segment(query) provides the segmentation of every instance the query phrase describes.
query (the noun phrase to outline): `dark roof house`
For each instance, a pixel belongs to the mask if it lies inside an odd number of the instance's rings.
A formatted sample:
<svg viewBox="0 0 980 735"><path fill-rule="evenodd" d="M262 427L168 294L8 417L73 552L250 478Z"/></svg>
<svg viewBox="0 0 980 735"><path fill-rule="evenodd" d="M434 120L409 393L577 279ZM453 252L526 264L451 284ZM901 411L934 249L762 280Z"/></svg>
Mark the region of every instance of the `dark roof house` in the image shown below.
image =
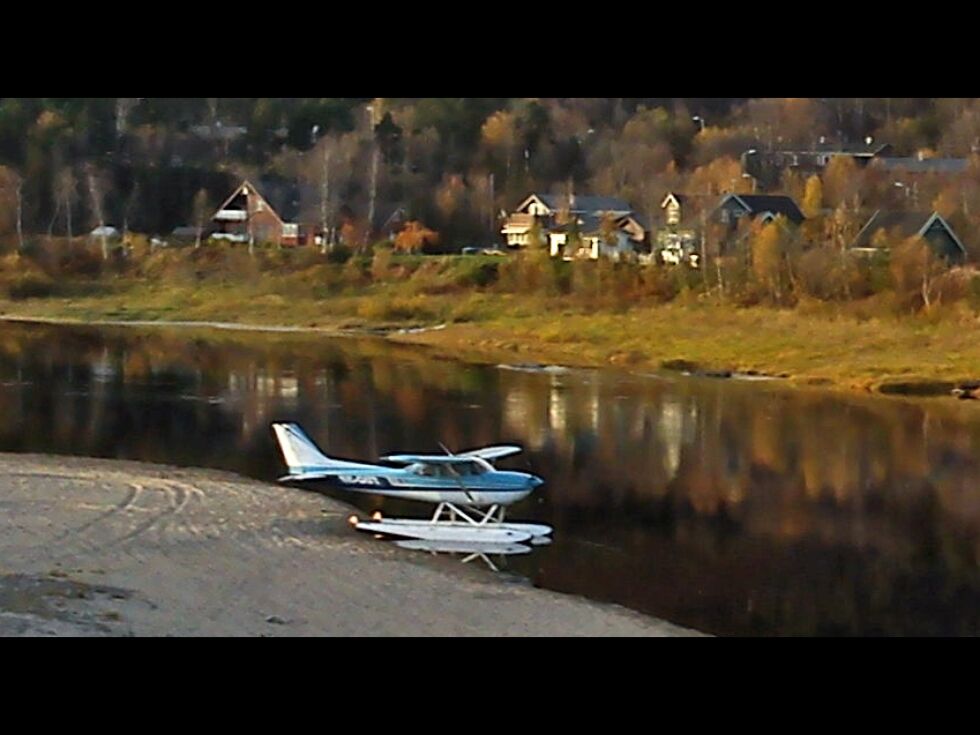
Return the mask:
<svg viewBox="0 0 980 735"><path fill-rule="evenodd" d="M962 262L966 255L966 249L951 227L938 213L894 211L877 210L872 216L859 233L851 246L851 250L873 252L880 250L874 244L874 236L881 231L893 234L903 239L918 237L924 239L938 256L952 262Z"/></svg>
<svg viewBox="0 0 980 735"><path fill-rule="evenodd" d="M798 226L806 219L793 199L785 195L727 194L716 209L716 216L725 224L732 224L745 216L753 219L760 218L764 221L772 220L779 216L783 216L789 221Z"/></svg>

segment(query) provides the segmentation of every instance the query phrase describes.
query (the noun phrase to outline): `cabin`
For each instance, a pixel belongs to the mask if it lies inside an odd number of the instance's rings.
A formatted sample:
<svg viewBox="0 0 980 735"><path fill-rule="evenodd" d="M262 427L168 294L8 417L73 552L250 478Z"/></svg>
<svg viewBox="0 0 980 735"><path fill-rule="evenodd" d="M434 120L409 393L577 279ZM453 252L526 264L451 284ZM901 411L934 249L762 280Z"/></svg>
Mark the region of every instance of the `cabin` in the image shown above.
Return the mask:
<svg viewBox="0 0 980 735"><path fill-rule="evenodd" d="M263 243L274 244L280 247L300 245L300 227L298 223L285 221L250 181L245 181L219 208L211 218L213 228L211 238L237 243Z"/></svg>
<svg viewBox="0 0 980 735"><path fill-rule="evenodd" d="M965 260L967 253L966 248L946 220L936 212L914 212L877 210L858 234L850 248L855 254L870 255L887 252L885 248L876 245L876 236L881 231L898 239L920 238L926 242L938 258L942 259L951 264L959 264Z"/></svg>

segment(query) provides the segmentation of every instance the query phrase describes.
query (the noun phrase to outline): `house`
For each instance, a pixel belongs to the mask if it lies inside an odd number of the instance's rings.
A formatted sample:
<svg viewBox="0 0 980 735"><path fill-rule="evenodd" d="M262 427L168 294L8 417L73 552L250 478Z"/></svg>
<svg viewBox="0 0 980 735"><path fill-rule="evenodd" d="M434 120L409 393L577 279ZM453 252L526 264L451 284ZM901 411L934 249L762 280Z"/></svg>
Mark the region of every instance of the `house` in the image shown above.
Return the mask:
<svg viewBox="0 0 980 735"><path fill-rule="evenodd" d="M616 218L612 215L596 216L588 214L576 217L575 221L552 227L548 233L549 249L552 257L562 257L566 260L585 258L596 260L602 257L608 257L618 260L628 257L638 249L628 226L641 227L639 223L630 216ZM574 252L569 249L569 241L574 231L578 233L580 245Z"/></svg>
<svg viewBox="0 0 980 735"><path fill-rule="evenodd" d="M722 223L733 227L742 219L747 218L764 222L773 221L777 216L782 216L795 225L801 225L805 218L795 201L790 197L782 195L728 194L722 200L713 214L713 218Z"/></svg>
<svg viewBox="0 0 980 735"><path fill-rule="evenodd" d="M300 245L300 224L285 221L280 215L249 181L245 181L219 208L211 219L214 229L211 238L240 243L270 243L280 246Z"/></svg>
<svg viewBox="0 0 980 735"><path fill-rule="evenodd" d="M381 237L387 240L393 240L402 230L409 219L406 208L402 206L398 206L388 210L382 210L378 218L383 222L378 231Z"/></svg>
<svg viewBox="0 0 980 735"><path fill-rule="evenodd" d="M668 226L677 226L681 224L683 211L685 206L689 201L689 196L673 192L668 192L661 204L661 208L665 213L665 224Z"/></svg>
<svg viewBox="0 0 980 735"><path fill-rule="evenodd" d="M700 239L697 230L683 227L684 214L692 214L695 207L694 199L687 195L669 191L660 205L664 215L664 226L657 231L654 253L659 262L669 265L685 263L697 268L700 258L699 249Z"/></svg>
<svg viewBox="0 0 980 735"><path fill-rule="evenodd" d="M864 167L886 155L892 150L892 145L885 143L877 143L870 137L859 143L838 143L830 142L825 138L820 138L818 142L805 148L766 151L761 144L745 152L742 156L743 170L768 186L777 185L784 170L790 170L805 175L820 174L834 158L845 157L852 159L859 167Z"/></svg>
<svg viewBox="0 0 980 735"><path fill-rule="evenodd" d="M567 258L584 254L597 259L601 254L620 257L641 247L648 240L649 224L624 200L613 197L552 194L532 194L524 200L510 216L506 218L501 231L509 248L525 247L530 244L533 228L539 227L541 234L547 238L551 253L555 258L560 254ZM575 254L565 252L569 237L577 231L583 244ZM610 227L614 227L617 234L615 246L607 241ZM608 236L601 235L604 229Z"/></svg>
<svg viewBox="0 0 980 735"><path fill-rule="evenodd" d="M967 255L966 248L948 223L937 212L933 213L877 210L872 216L859 233L850 248L855 253L871 255L884 251L876 243L876 236L880 231L904 240L912 237L923 238L937 256L951 263L961 263Z"/></svg>

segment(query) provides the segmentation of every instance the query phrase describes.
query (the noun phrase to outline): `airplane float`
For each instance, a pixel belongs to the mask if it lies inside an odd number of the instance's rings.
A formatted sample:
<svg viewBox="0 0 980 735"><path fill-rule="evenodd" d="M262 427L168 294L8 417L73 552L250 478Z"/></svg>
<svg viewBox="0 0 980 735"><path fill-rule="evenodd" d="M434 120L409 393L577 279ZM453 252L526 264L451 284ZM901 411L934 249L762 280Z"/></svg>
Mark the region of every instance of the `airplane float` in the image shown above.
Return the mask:
<svg viewBox="0 0 980 735"><path fill-rule="evenodd" d="M527 497L545 481L530 473L499 470L492 464L495 460L521 453L522 449L516 446L498 446L442 455L398 454L380 458L390 466L330 458L326 456L296 423L273 423L272 427L289 471L279 482L330 488L437 504L431 520L407 519L386 519L377 511L368 522L352 516L349 522L357 530L411 542L428 542L428 546L409 543L405 547L463 551L469 549L482 558L491 553L511 554L520 552L514 545L548 543L552 528L548 525L505 522L505 508Z"/></svg>

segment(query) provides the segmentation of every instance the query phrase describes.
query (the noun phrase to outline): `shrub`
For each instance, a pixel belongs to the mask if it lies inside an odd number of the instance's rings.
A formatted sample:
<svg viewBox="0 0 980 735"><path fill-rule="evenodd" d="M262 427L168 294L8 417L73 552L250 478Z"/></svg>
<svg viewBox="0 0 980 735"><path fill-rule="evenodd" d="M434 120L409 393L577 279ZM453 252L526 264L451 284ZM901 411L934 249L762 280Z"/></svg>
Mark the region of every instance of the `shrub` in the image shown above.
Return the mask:
<svg viewBox="0 0 980 735"><path fill-rule="evenodd" d="M27 272L16 276L6 283L6 291L11 299L20 300L31 298L40 298L52 295L55 291L55 283L51 278L40 272Z"/></svg>
<svg viewBox="0 0 980 735"><path fill-rule="evenodd" d="M464 261L455 280L456 284L461 287L471 287L484 288L497 282L499 278L499 263L482 261L475 259L471 261Z"/></svg>
<svg viewBox="0 0 980 735"><path fill-rule="evenodd" d="M351 258L353 253L351 249L344 245L335 245L327 254L327 262L335 264L346 264Z"/></svg>

